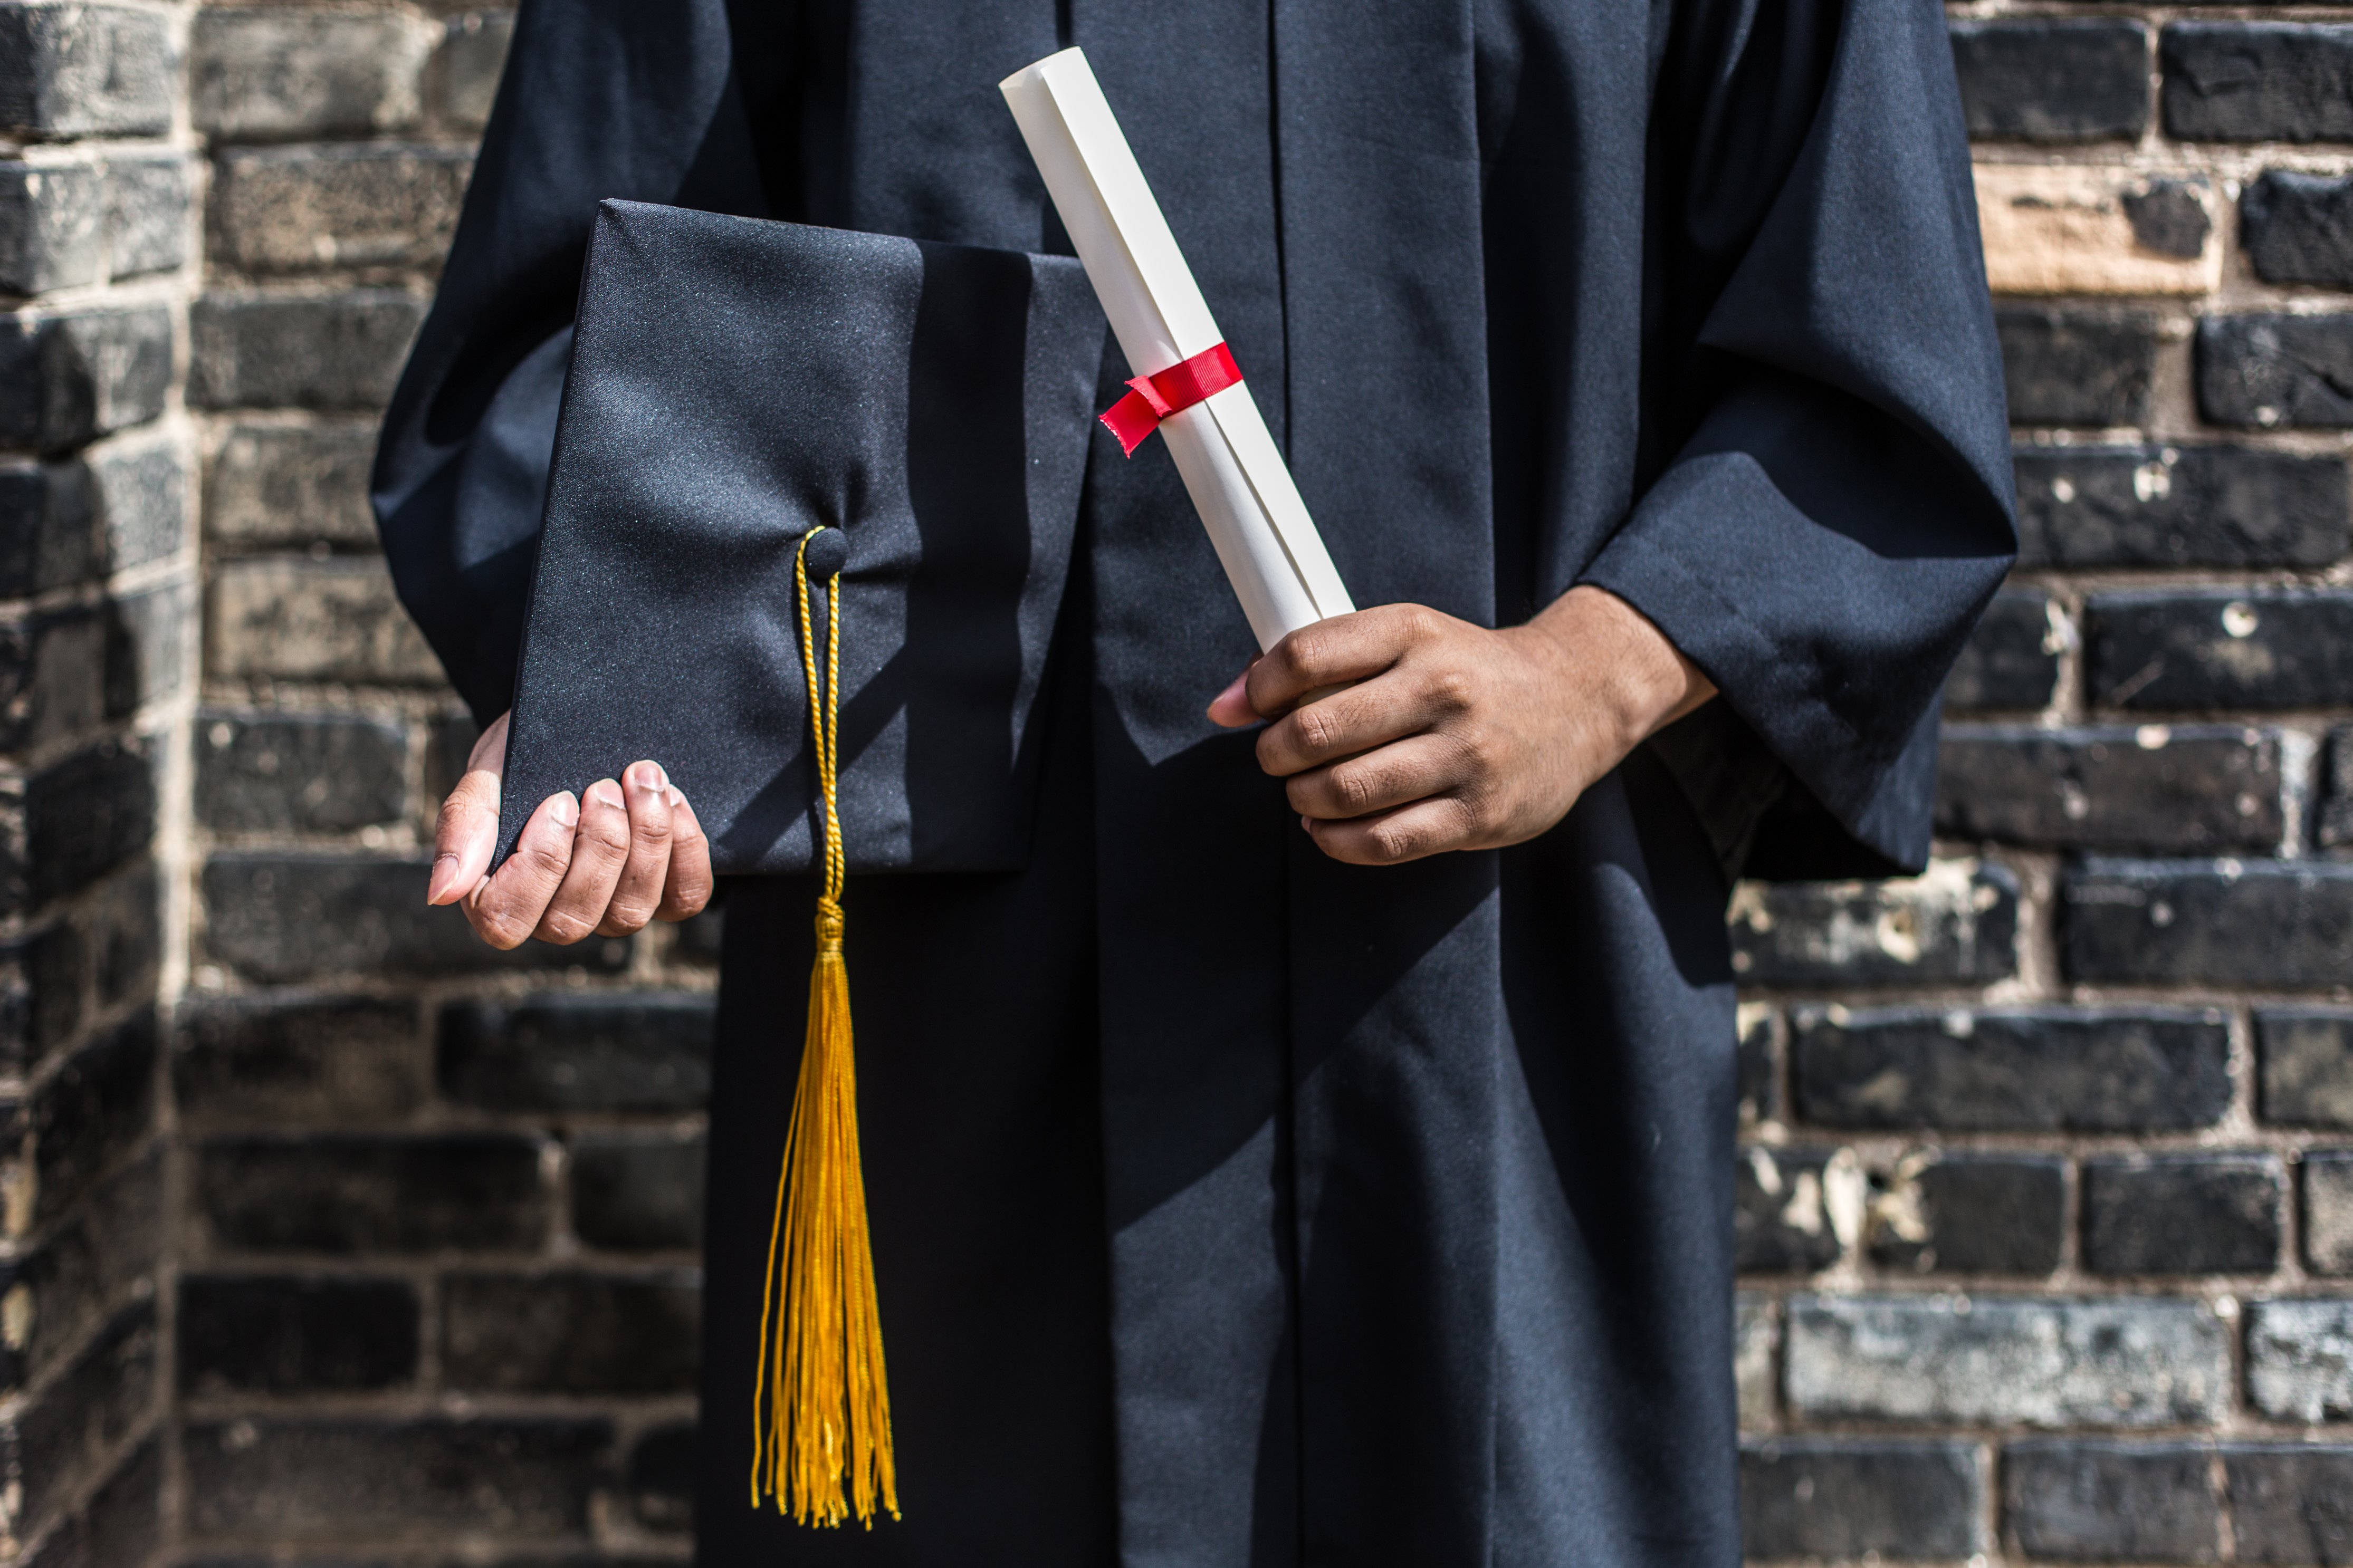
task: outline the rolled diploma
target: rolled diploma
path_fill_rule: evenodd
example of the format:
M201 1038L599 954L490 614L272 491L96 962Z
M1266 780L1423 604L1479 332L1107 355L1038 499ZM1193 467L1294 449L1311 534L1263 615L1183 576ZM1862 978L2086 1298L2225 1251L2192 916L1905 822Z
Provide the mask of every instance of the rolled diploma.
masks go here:
M1139 376L1157 374L1224 341L1082 52L1075 47L1039 60L999 84L1132 370ZM1244 381L1165 419L1158 427L1262 650L1290 632L1354 607Z

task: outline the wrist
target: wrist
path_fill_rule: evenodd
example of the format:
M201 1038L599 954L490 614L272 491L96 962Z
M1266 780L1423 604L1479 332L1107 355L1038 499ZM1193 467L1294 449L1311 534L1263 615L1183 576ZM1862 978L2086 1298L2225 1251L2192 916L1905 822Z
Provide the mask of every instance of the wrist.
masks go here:
M1715 684L1651 621L1616 595L1588 584L1571 588L1528 624L1554 651L1566 683L1590 690L1612 731L1621 756L1670 723L1697 709L1716 693Z

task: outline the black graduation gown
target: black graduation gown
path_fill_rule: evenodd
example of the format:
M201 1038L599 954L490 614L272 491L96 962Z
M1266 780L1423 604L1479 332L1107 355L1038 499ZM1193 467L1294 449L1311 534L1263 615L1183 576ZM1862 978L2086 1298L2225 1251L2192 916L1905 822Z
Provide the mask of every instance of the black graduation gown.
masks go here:
M1738 1558L1730 1330L1734 996L1721 910L1730 871L1837 876L1915 866L1926 857L1938 684L2012 550L2003 403L1943 17L1936 0L1188 0L1187 4L528 0L438 299L390 413L375 484L386 549L404 597L480 717L506 707L579 268L596 199L609 195L1018 250L1066 250L995 81L1063 44L1083 44L1358 604L1416 600L1485 625L1514 622L1581 581L1631 601L1712 676L1724 698L1629 761L1532 844L1372 870L1315 853L1240 735L1215 732L1201 710L1253 646L1164 450L1094 442L1048 680L1035 845L1020 873L852 878L847 907L868 1177L906 1521L819 1533L751 1510L746 1496L757 1279L808 973L810 887L789 877L730 887L712 1120L700 1554L708 1563L1723 1564ZM1129 372L1110 353L1103 402Z

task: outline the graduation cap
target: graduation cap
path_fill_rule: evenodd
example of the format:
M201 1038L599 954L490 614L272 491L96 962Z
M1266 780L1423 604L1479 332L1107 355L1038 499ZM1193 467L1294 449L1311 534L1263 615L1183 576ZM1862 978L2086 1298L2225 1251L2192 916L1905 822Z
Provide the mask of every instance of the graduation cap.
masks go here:
M1012 870L1027 858L1037 761L1033 725L1045 653L1068 571L1105 322L1077 261L608 200L600 205L585 272L512 709L497 857L503 862L538 803L653 757L693 803L721 874L819 871L825 862L795 594L801 537L822 524L842 533L839 820L849 870ZM815 607L821 639L833 611L830 594Z
M858 1145L840 900L847 870L1003 870L1021 865L1030 838L1040 676L1069 563L1105 321L1078 261L607 200L593 231L558 427L511 724L496 860L504 860L538 803L653 757L694 804L720 873L822 873L807 1029L772 1228L754 1399L754 1500L826 1525L897 1507L887 1398Z

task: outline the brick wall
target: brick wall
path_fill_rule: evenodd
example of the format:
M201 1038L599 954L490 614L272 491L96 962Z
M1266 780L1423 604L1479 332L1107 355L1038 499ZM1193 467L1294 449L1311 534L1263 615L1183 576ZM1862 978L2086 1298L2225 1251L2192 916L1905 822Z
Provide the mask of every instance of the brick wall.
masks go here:
M470 733L392 597L363 498L375 419L429 293L505 47L507 15L452 6L0 4L0 1563L97 1568L151 1563L672 1563L688 1544L702 1126L715 919L591 949L494 955L417 900L431 815ZM1953 681L1936 866L1904 882L1741 889L1731 910L1744 1005L1739 1380L1750 1556L1776 1560L2337 1563L2353 1560L2353 7L1986 4L1953 8L2018 434L2025 555Z

